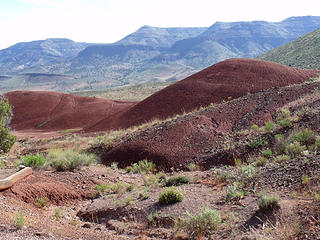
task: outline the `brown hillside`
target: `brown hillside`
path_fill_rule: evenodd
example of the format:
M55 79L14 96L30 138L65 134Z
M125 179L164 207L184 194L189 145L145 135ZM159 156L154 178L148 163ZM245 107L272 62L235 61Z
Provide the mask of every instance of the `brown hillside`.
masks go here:
M116 101L99 98L94 98L78 96L63 93L39 91L16 91L5 94L13 108L14 115L11 124L11 128L18 130L26 130L33 129L49 131L77 128L82 128L93 124L107 117L126 110L131 106L135 104L134 102L128 102Z
M155 162L158 167L167 170L173 167L176 168L185 169L188 163L195 162L207 168L214 165L225 164L233 164L234 158L241 157L241 149L236 149L229 153L221 150L240 141L240 139L235 139L227 140L230 134L243 129L250 129L251 124L257 124L262 125L269 120L275 120L277 112L284 106L290 107L292 112L297 109L301 112L306 105L309 109L312 105L313 110L308 112L316 111L313 117L309 116L306 123L302 123L306 127L310 127L316 130L320 130L319 119L319 113L320 106L319 102L320 96L318 91L320 82L309 84L303 84L293 85L281 88L275 88L253 94L198 112L193 113L175 120L155 125L126 138L117 146L102 156L103 160L107 165L113 162L119 162L120 167L124 167L140 160L145 159ZM244 149L244 154L250 154L250 149ZM306 96L311 94L311 98Z
M251 59L229 59L216 64L201 71L162 90L135 105L128 110L119 114L111 119L108 117L97 124L85 130L88 131L95 131L121 128L125 128L147 122L153 119L164 119L184 112L188 112L201 106L206 106L212 103L219 103L223 100L227 100L229 97L236 98L246 95L248 92L253 93L264 89L268 89L274 87L279 87L302 82L307 80L311 77L317 75L317 71L313 70L302 70L267 61Z

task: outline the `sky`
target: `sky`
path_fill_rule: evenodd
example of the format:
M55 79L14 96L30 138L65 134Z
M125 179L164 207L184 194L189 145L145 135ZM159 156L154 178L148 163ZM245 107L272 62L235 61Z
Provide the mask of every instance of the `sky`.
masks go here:
M209 27L217 21L229 22L263 20L276 22L292 16L303 16L307 15L320 16L320 0L305 0L301 1L291 0L267 0L263 1L255 0L143 0L0 0L0 49L8 47L18 42L25 42L50 38L67 38L79 42L102 43L111 43L121 39L144 25L160 27Z

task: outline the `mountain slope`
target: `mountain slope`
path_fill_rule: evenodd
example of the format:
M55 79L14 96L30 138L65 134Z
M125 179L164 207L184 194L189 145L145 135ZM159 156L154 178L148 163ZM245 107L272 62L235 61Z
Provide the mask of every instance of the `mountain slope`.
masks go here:
M50 38L52 39L41 40L37 41L27 42L18 43L6 49L0 50L0 74L10 74L16 72L20 72L31 69L41 71L41 66L47 66L59 62L61 62L76 56L81 50L85 49L89 44L85 43L78 43L68 39Z
M320 69L320 29L318 29L297 39L280 47L258 57L261 59L272 61L283 64L296 67L314 69Z
M243 22L234 22L230 23L222 22L218 22L214 24L197 37L179 41L175 43L172 47L164 56L158 58L181 61L190 66L201 68L222 60L233 57L240 57L253 58L276 47L286 43L320 27L320 17L305 16L307 17L295 17L289 18L281 22L267 22L263 21Z
M143 26L135 32L116 42L115 44L120 45L141 45L154 47L159 48L169 48L177 41L197 36L206 30L207 28L202 27L186 28L163 28L148 26Z

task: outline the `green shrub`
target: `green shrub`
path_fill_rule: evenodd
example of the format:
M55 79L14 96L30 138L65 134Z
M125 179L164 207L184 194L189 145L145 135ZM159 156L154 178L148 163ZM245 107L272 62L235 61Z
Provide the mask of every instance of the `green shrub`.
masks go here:
M274 161L278 163L283 163L288 161L292 158L290 156L286 155L279 155L275 157Z
M118 162L112 162L110 166L111 169L114 170L118 170Z
M24 215L22 211L18 211L20 212L16 214L15 217L15 225L18 229L22 229L24 227L25 221Z
M277 196L270 196L264 195L259 198L258 203L259 210L262 211L272 210L280 207L279 202L279 197Z
M252 130L256 132L259 131L259 126L257 124L253 124L251 127Z
M178 186L183 184L187 184L191 181L190 180L188 177L184 176L174 176L169 178L168 178L166 182L166 186L168 187L173 186Z
M285 153L286 146L285 139L284 135L282 134L276 134L275 137L274 151L278 154L281 154Z
M196 171L200 170L200 167L196 164L192 162L188 164L187 167L189 171Z
M169 187L171 188L166 188L161 194L160 192L159 200L159 204L162 205L169 205L174 203L181 202L183 200L183 196L182 193L175 188L173 187Z
M271 149L268 149L261 151L261 153L264 157L269 158L271 158L273 154Z
M252 181L255 176L256 171L255 167L251 164L247 165L245 165L241 167L240 171L240 175L241 181L242 183L246 184Z
M234 182L233 184L227 187L226 198L227 201L238 201L243 198L244 194L241 184L238 182Z
M0 155L3 151L5 153L9 152L9 151L15 142L16 142L17 138L16 136L10 134L10 129L7 127L9 124L13 115L11 107L8 101L8 100L1 96L0 97Z
M306 175L304 175L301 177L302 183L302 184L307 185L308 185L310 181L310 177Z
M277 124L281 127L286 127L291 125L291 114L289 109L282 108L280 113L277 119Z
M267 132L271 132L274 128L274 122L272 121L268 121L265 123L264 130Z
M142 160L137 163L132 164L130 169L127 166L126 171L128 171L133 173L137 173L144 174L153 173L157 171L156 169L156 165L152 162L150 162L146 159Z
M122 181L120 181L116 183L111 186L111 191L117 194L122 194L126 192L132 191L133 187L133 185L131 184L126 183Z
M111 190L111 185L109 184L96 184L94 188L94 190L98 191L100 196L102 196L106 194L104 193L109 193Z
M54 149L49 151L47 158L48 162L50 162L50 166L57 170L58 171L72 171L80 169L84 166L88 166L94 162L96 158L97 157L93 154L81 153L71 150Z
M262 167L266 165L267 161L268 160L264 157L259 157L254 164L256 167Z
M302 154L304 150L305 152L306 148L303 144L302 146L299 142L294 142L286 146L286 154L287 154L294 158L296 157L300 157Z
M29 155L22 158L23 162L24 165L30 167L37 169L45 165L46 161L46 159L40 154L36 154L38 155Z
M42 198L42 197L38 198L37 198L35 203L33 204L38 208L45 208L43 207L47 206L48 202L49 201L47 197Z
M158 224L160 220L160 218L158 212L151 212L148 216L147 218L148 222L149 225L154 226L158 225Z
M260 137L261 138L251 140L249 146L250 148L255 149L261 147L262 147L268 144L268 143L264 138Z
M200 213L193 215L189 213L187 213L189 219L185 220L182 224L183 224L185 229L189 232L191 236L199 238L200 237L208 235L214 230L216 230L221 223L222 222L221 218L220 213L215 210L212 209L207 206L205 206Z
M316 141L316 133L311 130L307 128L305 128L305 129L295 134L294 134L293 138L296 142L297 141L303 145L311 145L315 143Z
M242 160L238 158L236 159L235 160L235 166L239 168L242 166Z

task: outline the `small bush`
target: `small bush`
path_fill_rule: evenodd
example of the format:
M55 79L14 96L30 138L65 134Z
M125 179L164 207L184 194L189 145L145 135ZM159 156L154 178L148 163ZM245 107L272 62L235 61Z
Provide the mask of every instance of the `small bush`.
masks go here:
M256 132L259 131L259 126L257 124L253 124L251 127L252 130Z
M154 226L158 225L160 218L158 212L152 212L148 215L147 219L148 221L148 225Z
M249 147L253 149L255 149L261 147L262 147L268 144L268 143L264 138L260 137L261 138L255 139L250 141Z
M290 156L286 155L279 155L275 157L274 161L278 163L283 163L288 161L292 158Z
M234 182L233 184L227 187L226 198L227 201L238 201L243 198L244 194L241 184L237 182Z
M80 168L84 166L88 166L91 164L95 161L96 157L94 154L81 153L71 150L67 150L57 149L55 150L50 150L47 156L47 159L49 163L50 161L50 166L57 170L58 171L72 171L82 169Z
M241 181L242 183L246 184L252 181L255 176L256 171L255 167L251 164L247 165L245 165L241 167L240 171L240 175Z
M17 138L16 136L10 134L10 129L6 126L8 126L11 120L13 113L12 115L12 110L8 100L2 96L0 96L0 153L4 152L5 153L9 152L14 143L16 142Z
M267 161L268 160L264 157L259 157L255 163L253 164L257 167L262 167L266 165Z
M188 177L184 176L174 176L169 178L168 178L166 182L166 186L168 187L173 186L178 186L183 184L187 184L191 181L190 180Z
M114 170L118 170L118 162L112 162L110 166L111 169Z
M187 167L189 171L197 171L201 168L199 166L192 162L190 163L189 163Z
M285 139L284 135L282 134L276 134L275 137L274 151L278 154L281 154L285 153L286 146Z
M235 166L239 168L242 166L242 160L238 158L236 159L235 160Z
M111 191L111 185L109 184L97 184L96 186L95 184L94 190L98 191L100 196L102 196Z
M175 188L171 187L166 189L160 194L159 199L159 204L162 205L169 205L174 203L181 202L183 199L183 195Z
M38 169L45 165L46 161L46 159L40 154L36 154L38 155L29 155L22 158L23 160L23 164L26 166L31 167L37 169Z
M262 151L261 150L262 155L267 158L271 158L273 154L271 149L267 149Z
M153 162L149 162L147 159L143 159L145 160L142 160L137 163L132 164L130 169L127 166L126 171L128 171L133 173L137 173L144 174L153 173L157 171L156 166Z
M20 212L16 214L15 217L15 225L18 229L22 229L24 227L25 221L24 215L22 211L18 211Z
M264 130L267 132L271 132L274 128L274 122L272 121L268 121L265 123Z
M280 207L279 202L279 197L277 196L271 196L263 195L258 201L258 206L260 211L263 211L272 210Z
M208 235L214 230L216 230L221 223L222 222L221 218L220 213L215 210L212 209L207 206L205 206L200 213L193 215L189 213L187 213L189 219L185 220L182 224L183 224L185 229L189 232L191 236L199 238L200 237Z
M38 208L45 208L43 207L47 206L48 202L49 201L47 197L42 198L42 197L38 198L37 198L35 203L33 204Z
M294 134L293 138L296 142L297 141L303 145L311 145L315 143L316 141L316 133L311 130L307 128L305 128L305 129L295 134Z
M302 146L299 142L294 142L290 144L286 147L286 154L287 154L294 158L296 157L300 157L302 154L304 150L305 152L306 148L303 144Z

